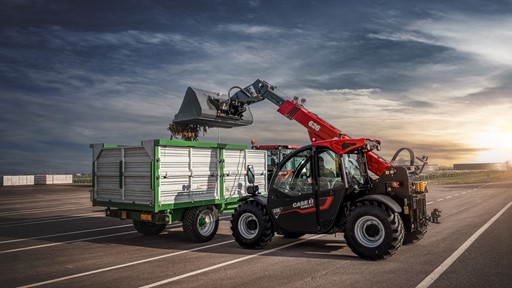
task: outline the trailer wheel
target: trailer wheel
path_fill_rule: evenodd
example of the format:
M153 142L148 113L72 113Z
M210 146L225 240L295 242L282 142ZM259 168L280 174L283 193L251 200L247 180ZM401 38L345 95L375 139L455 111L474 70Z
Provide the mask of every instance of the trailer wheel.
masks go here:
M147 222L143 221L133 220L133 225L137 232L146 236L152 236L160 234L165 228L167 224L158 224L151 222Z
M427 232L427 231L426 227L423 231L414 231L406 233L405 234L403 244L404 245L414 244L415 243L422 239Z
M232 215L231 224L232 235L234 236L235 240L241 247L249 249L260 249L270 243L274 235L271 219L265 207L254 201L250 200L241 204L237 207Z
M216 234L219 224L219 219L216 207L210 206L200 206L191 208L186 211L183 218L183 230L185 235L190 241L198 243L210 241Z
M344 237L348 245L355 254L362 258L370 260L378 260L387 258L395 253L401 247L404 237L404 230L402 221L399 215L384 205L376 202L368 201L356 204L351 210L346 223Z

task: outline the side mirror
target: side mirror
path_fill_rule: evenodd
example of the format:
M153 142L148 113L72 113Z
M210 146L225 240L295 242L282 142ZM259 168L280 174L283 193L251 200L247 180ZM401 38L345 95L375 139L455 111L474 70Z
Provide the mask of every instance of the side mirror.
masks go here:
M247 179L249 184L254 185L255 181L255 176L254 169L253 165L248 165L247 168Z

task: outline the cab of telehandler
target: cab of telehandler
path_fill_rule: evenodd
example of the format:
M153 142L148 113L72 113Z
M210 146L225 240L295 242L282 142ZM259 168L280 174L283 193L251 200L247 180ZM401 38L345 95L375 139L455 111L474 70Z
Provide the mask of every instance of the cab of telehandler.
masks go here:
M295 233L324 233L338 229L345 211L344 201L347 195L360 192L360 196L365 195L372 185L372 180L368 173L363 149L355 149L347 153L340 155L326 147L308 145L292 153L280 163L269 186L267 207L276 225L276 230L284 234ZM291 170L287 177L280 177L282 169Z

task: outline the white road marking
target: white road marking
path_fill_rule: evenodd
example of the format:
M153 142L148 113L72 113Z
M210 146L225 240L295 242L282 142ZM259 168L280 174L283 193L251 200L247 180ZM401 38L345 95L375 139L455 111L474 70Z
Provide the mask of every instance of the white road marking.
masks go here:
M76 234L91 232L105 230L121 228L125 227L132 226L132 224L129 224L125 225L115 226L99 228L83 230L70 232L61 233L48 235L19 239L14 239L10 240L0 241L0 244L10 243L17 242L33 240L46 238L62 236Z
M433 202L427 202L429 203L425 203L428 205L435 203Z
M466 194L466 192L462 192L461 194Z
M26 247L13 249L10 250L0 251L0 254L4 254L14 252L29 250L53 246L70 243L77 242L85 241L116 236L133 233L136 233L136 231L130 231L128 232L124 232L112 234L98 236L85 238L66 241L40 245Z
M94 213L79 214L75 215L71 215L67 217L63 218L61 218L58 216L50 218L46 218L46 220L36 220L32 219L28 220L24 220L8 222L4 223L7 225L0 225L0 228L12 227L17 226L21 226L38 224L52 222L62 221L77 220L77 217L82 217L87 216L98 217L104 215L104 212L92 212ZM97 216L92 216L95 215Z
M1 254L19 251L28 250L46 247L69 243L78 242L96 239L109 237L114 236L127 234L131 233L135 233L137 231L128 231L130 232L125 232L98 236L67 241L61 242L57 242L49 244L39 245L26 247L8 250L0 251L0 255ZM127 224L129 225L124 225L112 227L99 228L72 232L63 233L43 236L25 239L7 240L0 243L24 241L25 240L30 240L44 238L59 236L75 234L102 230L132 226L132 224ZM172 228L181 226L183 224L173 224L166 227L168 228ZM225 218L227 217L219 217L219 219Z
M437 202L445 200L442 198L440 199L438 199Z
M458 193L453 196L459 196L461 194L459 193Z
M447 196L446 199L452 198L454 196Z
M430 286L448 267L456 261L479 236L499 218L512 204L512 202L510 202L476 232L449 257L437 268L419 284L415 288L426 288Z
M270 253L289 247L305 242L312 239L319 238L325 235L318 235L312 237L291 243L271 249L254 254L222 263L209 267L191 272L177 276L157 282L139 287L142 288L147 288L159 286L165 284L195 275L212 270L225 266L235 263L250 259L258 256Z
M195 251L201 250L234 242L234 240L231 240L218 243L182 251L172 253L163 255L141 260L123 264L86 272L67 276L50 280L45 281L31 284L19 287L20 288L34 287L48 284L62 281L75 278L89 275L98 273L112 270L125 267L139 264L164 258L182 254Z

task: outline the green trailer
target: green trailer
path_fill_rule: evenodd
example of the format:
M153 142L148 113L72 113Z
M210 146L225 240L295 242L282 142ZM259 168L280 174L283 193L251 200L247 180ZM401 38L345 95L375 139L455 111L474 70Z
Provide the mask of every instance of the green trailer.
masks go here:
M133 221L134 228L143 235L156 235L163 231L168 223L182 222L184 233L188 239L194 242L205 242L211 240L216 234L219 223L219 215L225 212L231 212L237 207L239 198L247 195L246 188L249 184L247 180L247 165L254 166L255 183L262 193L266 193L267 179L267 162L266 151L249 149L244 145L168 140L143 140L140 145L134 146L103 144L91 144L93 155L93 188L91 194L91 199L93 206L105 207L106 216Z

